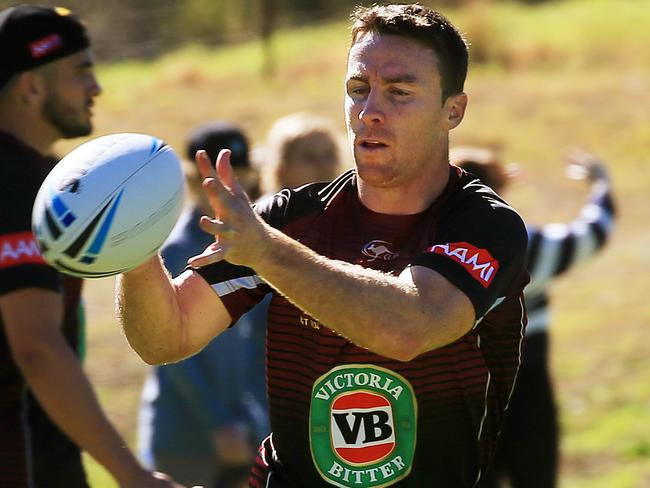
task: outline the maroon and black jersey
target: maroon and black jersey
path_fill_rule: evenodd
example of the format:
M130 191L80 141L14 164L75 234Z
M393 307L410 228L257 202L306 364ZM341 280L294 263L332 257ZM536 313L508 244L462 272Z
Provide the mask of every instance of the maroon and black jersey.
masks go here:
M64 334L73 349L78 349L79 326L77 314L81 289L81 280L60 275L55 269L47 265L41 256L31 229L31 215L34 198L53 161L43 157L8 134L0 132L0 295L27 288L39 288L63 292L65 300ZM12 357L2 316L0 312L0 487L78 487L85 486L79 450L50 420L33 396Z
M468 296L475 308L477 322L471 331L453 343L423 354L405 363L360 348L296 307L269 286L252 269L221 262L199 270L228 308L234 321L268 293L273 293L268 315L267 346L267 381L273 434L262 444L251 479L254 486L429 487L459 488L477 485L493 454L499 430L520 362L520 348L526 320L521 293L528 279L524 269L527 235L519 215L485 185L456 167L450 166L450 182L437 200L423 213L405 216L377 214L364 207L357 197L356 174L352 169L329 184L309 184L295 190L285 190L258 203L255 209L268 223L322 255L397 275L409 266L425 266L441 274ZM312 293L322 293L315 281Z

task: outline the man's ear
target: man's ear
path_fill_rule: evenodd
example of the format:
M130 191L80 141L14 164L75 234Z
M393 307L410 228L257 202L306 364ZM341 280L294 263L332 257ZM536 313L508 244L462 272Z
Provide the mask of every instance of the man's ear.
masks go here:
M36 103L45 95L45 81L42 75L32 70L18 74L17 84L22 99L25 103L30 104Z
M463 92L448 97L444 105L446 116L447 129L451 130L458 126L461 122L463 120L468 101L467 95Z

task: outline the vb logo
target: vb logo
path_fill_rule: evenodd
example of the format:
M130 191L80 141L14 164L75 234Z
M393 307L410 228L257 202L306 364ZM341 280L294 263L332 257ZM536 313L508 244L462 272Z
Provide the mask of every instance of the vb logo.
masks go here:
M337 366L314 382L310 412L310 445L315 468L328 483L342 487L387 487L404 478L410 472L415 446L417 418L417 405L413 389L406 379L394 372L374 365L353 365Z
M389 454L395 446L395 439L391 406L389 401L382 396L367 392L342 394L332 404L331 418L332 438L334 448L336 452L342 459L351 463L365 463L379 461Z

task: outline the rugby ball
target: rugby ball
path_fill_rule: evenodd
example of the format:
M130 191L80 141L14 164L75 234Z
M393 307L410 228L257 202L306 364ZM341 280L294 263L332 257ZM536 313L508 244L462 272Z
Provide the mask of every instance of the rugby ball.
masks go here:
M174 151L161 140L150 135L130 133L118 133L95 138L74 149L55 165L43 182L35 199L32 215L33 231L44 259L61 272L78 277L97 278L114 275L128 270L144 262L158 250L170 233L182 210L185 191L185 181L180 161Z

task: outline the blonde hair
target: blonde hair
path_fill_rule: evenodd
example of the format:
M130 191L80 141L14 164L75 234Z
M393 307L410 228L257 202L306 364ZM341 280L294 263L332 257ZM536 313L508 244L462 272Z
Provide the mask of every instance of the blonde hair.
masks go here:
M291 153L300 141L314 137L320 137L324 141L331 143L335 160L332 178L341 171L342 150L342 143L341 138L328 119L305 112L297 112L280 118L272 126L267 135L266 145L260 153L258 163L262 178L262 189L264 193L274 192L287 185L282 177Z

